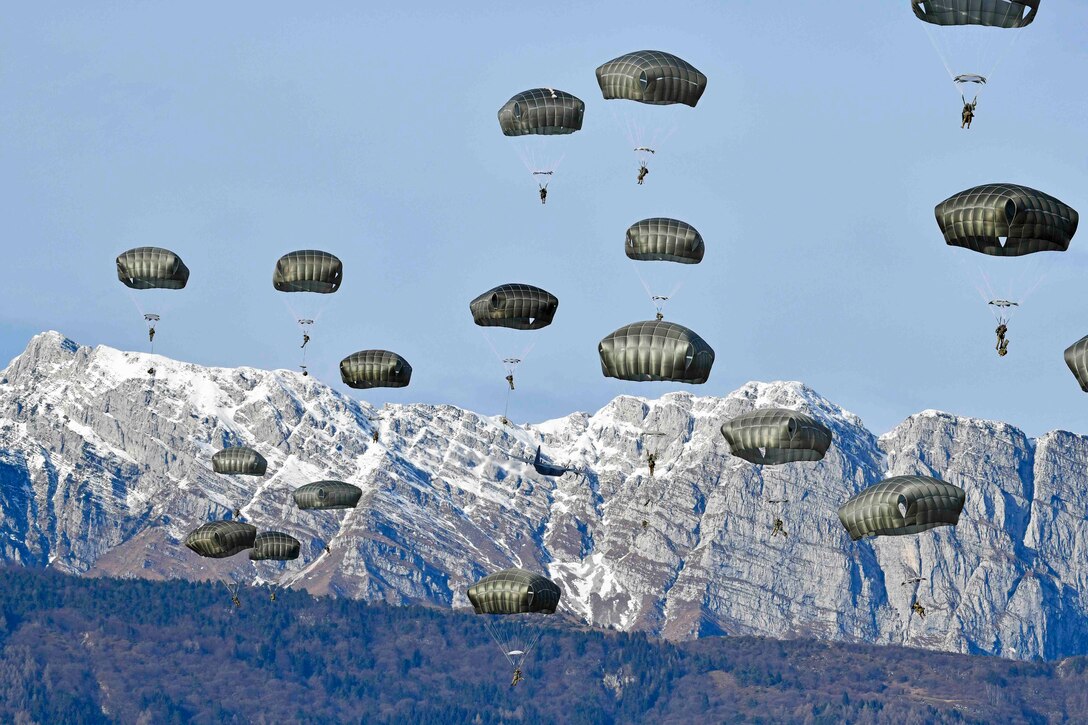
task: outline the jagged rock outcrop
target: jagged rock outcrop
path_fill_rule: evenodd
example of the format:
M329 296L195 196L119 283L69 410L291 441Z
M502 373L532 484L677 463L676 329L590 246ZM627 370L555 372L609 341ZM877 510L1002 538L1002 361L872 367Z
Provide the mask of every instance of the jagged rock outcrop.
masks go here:
M565 590L561 609L594 625L651 631L673 639L719 634L803 635L1045 659L1088 653L1088 567L1088 500L1081 494L1088 458L1088 439L1058 430L1033 441L1006 424L924 411L878 439L858 419L799 383L750 383L721 399L674 392L654 401L622 396L597 411L518 428L447 405L393 405L379 411L291 371L205 368L153 356L80 346L56 333L43 333L0 376L0 558L92 575L273 580L312 591L377 600L467 607L466 587L489 571L516 566L545 572ZM937 476L968 491L960 525L914 536L851 542L835 515L839 505L862 488L888 476L912 473ZM823 461L761 468L731 456L718 429L722 422L757 406L801 409L833 429L834 442ZM235 508L260 530L283 530L302 541L302 556L295 562L251 562L243 555L220 561L203 560L180 544L187 532L205 521L230 517ZM344 480L364 490L357 510L298 511L290 492L321 478ZM210 455L229 443L253 446L269 461L264 478L220 476L211 471ZM551 459L583 468L585 476L540 477L529 462L540 443ZM775 515L785 519L788 538L769 536ZM658 463L652 479L645 464L648 449L656 449ZM928 609L923 620L909 610L916 598Z

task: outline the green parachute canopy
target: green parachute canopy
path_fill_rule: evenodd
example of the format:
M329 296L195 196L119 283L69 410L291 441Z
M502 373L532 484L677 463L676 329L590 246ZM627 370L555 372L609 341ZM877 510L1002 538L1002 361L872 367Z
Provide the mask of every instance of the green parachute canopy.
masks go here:
M1067 365L1075 377L1082 390L1088 393L1088 336L1084 336L1064 351L1064 358Z
M669 261L684 264L697 264L702 261L704 254L704 242L699 232L692 226L684 221L668 218L655 217L642 220L630 226L626 232L625 253L628 258L641 261Z
M396 353L384 350L364 350L349 355L340 362L341 380L350 387L357 389L368 389L380 387L401 388L409 385L412 373L412 367L403 357Z
M269 560L286 561L298 559L300 552L301 544L297 539L285 533L272 531L273 532L262 532L256 536L249 557L252 561Z
M585 105L583 101L566 92L547 88L537 88L521 92L514 96L502 106L498 112L498 118L503 134L507 136L538 135L562 135L574 133L582 128Z
M189 276L189 270L177 254L169 250L156 247L139 247L122 252L116 259L118 279L128 287L135 289L182 289L186 286Z
M778 408L765 408L751 411L736 417L721 426L721 432L729 445L731 454L755 464L772 465L803 461L820 461L832 443L832 434L829 428L814 418L801 412Z
M713 349L693 331L676 323L658 320L632 323L617 330L602 339L598 348L603 374L608 377L632 381L668 381L695 384L705 383L709 376L715 357Z
M1009 29L1022 28L1033 22L1041 0L911 0L911 6L916 17L927 23L942 26L951 26L974 25Z
M977 186L958 193L939 203L935 209L936 219L948 245L961 247L993 256L1018 256L1041 251L1066 251L1077 229L1079 217L1075 210L1052 196L1025 186L1005 182Z
M253 546L257 531L253 525L232 521L216 521L205 524L188 534L184 545L201 556L211 558L226 558Z
M706 87L707 77L685 60L666 52L650 50L643 50L625 54L603 64L596 69L597 80L604 99L625 99L647 104L659 105L682 104L695 108Z
M340 259L329 253L317 250L300 250L283 255L277 262L273 274L273 284L275 289L282 292L307 292L323 294L333 293L338 290L342 281L343 267Z
M483 327L496 326L522 330L535 330L551 325L558 306L558 299L547 291L531 285L519 283L511 283L498 286L476 297L470 304L470 310L475 324Z
M554 612L561 598L561 591L556 584L541 575L517 568L511 568L487 576L468 588L468 597L477 614L513 614L536 613L550 614Z
M355 508L362 495L362 490L358 487L344 482L327 480L304 485L293 491L293 497L299 509L308 510L327 510Z
M846 502L838 511L839 519L854 541L869 536L896 536L913 534L937 527L956 525L965 502L965 490L932 477L907 475L893 477L865 489Z
M220 450L212 456L213 472L221 474L259 476L265 475L267 468L267 460L258 452L251 448L243 446L236 446Z

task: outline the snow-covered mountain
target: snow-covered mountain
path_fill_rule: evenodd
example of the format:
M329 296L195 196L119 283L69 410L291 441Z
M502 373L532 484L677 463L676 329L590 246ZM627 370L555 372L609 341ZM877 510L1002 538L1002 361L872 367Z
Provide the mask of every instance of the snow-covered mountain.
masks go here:
M277 579L311 591L385 601L467 606L466 586L489 571L515 565L546 572L564 589L563 609L595 625L647 631L678 639L714 634L823 637L1027 658L1088 654L1087 498L1080 494L1088 465L1088 439L1058 430L1033 441L1009 425L924 411L878 439L854 416L797 382L751 383L721 399L674 392L654 401L622 396L597 411L518 428L452 406L396 405L377 410L294 372L200 367L150 355L84 347L52 332L41 334L0 375L0 557L30 566L52 566L68 572L151 577ZM836 516L837 506L865 486L891 475L932 474L968 490L961 524L912 536L851 542ZM823 461L763 468L729 456L720 423L755 406L801 409L828 424L836 440ZM203 560L180 543L188 531L205 521L229 517L234 507L261 530L284 530L303 541L303 557L284 568L237 556L223 561ZM304 483L328 478L353 482L365 491L358 508L348 511L299 511L290 492ZM251 445L269 460L264 478L219 476L210 470L211 453L229 444ZM528 462L541 442L551 460L583 468L585 476L540 477ZM644 454L654 446L659 456L654 478L649 477ZM776 514L785 519L788 538L769 536ZM916 598L928 609L924 620L909 610Z

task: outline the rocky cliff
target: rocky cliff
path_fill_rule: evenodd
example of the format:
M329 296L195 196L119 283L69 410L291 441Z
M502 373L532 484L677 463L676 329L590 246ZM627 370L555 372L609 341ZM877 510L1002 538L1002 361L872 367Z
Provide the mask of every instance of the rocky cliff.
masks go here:
M1009 425L924 410L877 439L856 417L797 382L750 383L722 398L673 393L656 400L621 396L596 412L516 428L456 407L406 404L375 409L291 371L205 368L149 355L80 346L53 332L41 334L0 375L0 557L74 573L273 581L307 590L375 600L466 606L465 587L488 571L515 565L545 572L564 588L563 610L594 625L654 632L675 640L724 633L910 644L934 649L1048 659L1088 652L1088 568L1082 565L1088 544L1084 488L1088 439L1058 430L1033 441ZM840 504L869 483L907 472L938 476L968 491L961 524L915 536L851 542L835 515ZM804 410L830 426L836 439L823 461L762 468L732 457L718 429L722 422L756 406ZM303 556L285 566L246 559L203 560L180 544L186 532L207 520L231 517L234 509L260 529L284 530L303 541ZM357 510L298 511L290 494L298 485L325 478L349 481L365 491ZM234 443L255 446L270 462L263 478L219 476L210 470L211 453ZM537 475L529 462L540 443L551 460L582 470L554 480ZM788 537L770 537L774 517L784 519ZM652 449L659 460L652 479L644 461ZM916 599L927 608L923 619L909 610Z

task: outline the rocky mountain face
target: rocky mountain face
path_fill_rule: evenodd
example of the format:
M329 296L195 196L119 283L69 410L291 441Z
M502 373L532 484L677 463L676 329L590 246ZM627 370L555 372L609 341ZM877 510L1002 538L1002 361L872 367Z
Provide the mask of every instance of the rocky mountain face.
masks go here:
M721 399L676 392L651 401L622 395L597 412L517 427L452 406L394 405L378 410L293 372L199 367L150 355L84 347L52 332L41 334L0 375L0 558L89 575L260 581L369 600L467 607L466 587L486 573L513 565L544 572L564 589L562 610L593 625L651 632L676 640L720 633L895 643L951 651L1049 659L1088 652L1087 498L1080 493L1088 466L1088 438L1057 430L1034 441L1007 424L923 411L877 439L857 418L798 382L750 383ZM890 475L929 474L965 488L968 499L959 524L913 536L851 541L835 514L839 505L860 489ZM835 441L823 461L761 468L729 455L720 423L755 407L802 409L831 427ZM287 563L202 559L180 544L186 533L205 521L232 517L234 509L261 530L283 530L304 542L301 559ZM295 487L320 479L348 480L365 492L358 508L347 511L298 511L290 494ZM209 458L223 446L252 445L269 460L268 474L260 478L215 475ZM549 459L584 471L555 479L539 476L529 462L540 444ZM770 536L774 518L783 518L788 536ZM652 479L645 463L650 450L659 461ZM909 609L916 599L927 609L923 619Z

